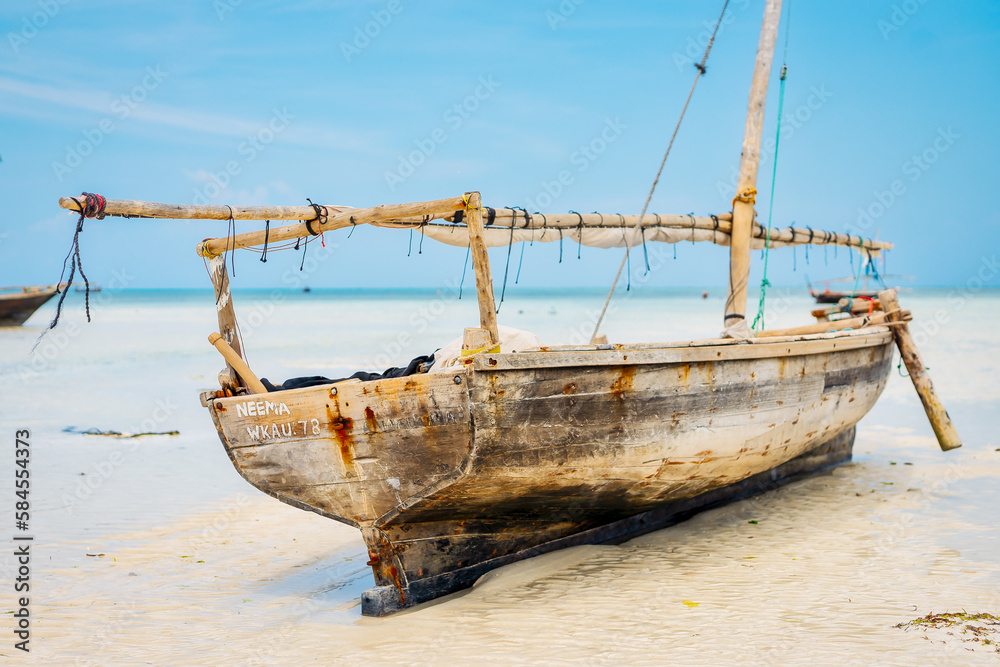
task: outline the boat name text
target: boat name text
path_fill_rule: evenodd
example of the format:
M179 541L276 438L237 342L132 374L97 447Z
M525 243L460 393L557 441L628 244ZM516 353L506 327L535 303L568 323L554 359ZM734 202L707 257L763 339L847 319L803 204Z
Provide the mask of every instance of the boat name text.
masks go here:
M290 409L284 402L276 403L269 401L251 401L241 403L236 405L237 415L242 417L253 416L265 416L271 414L279 415L290 414Z
M310 435L320 435L320 421L314 418L309 420L301 420L293 422L264 424L265 425L247 426L246 429L249 437L258 441L281 438L298 437L306 437Z

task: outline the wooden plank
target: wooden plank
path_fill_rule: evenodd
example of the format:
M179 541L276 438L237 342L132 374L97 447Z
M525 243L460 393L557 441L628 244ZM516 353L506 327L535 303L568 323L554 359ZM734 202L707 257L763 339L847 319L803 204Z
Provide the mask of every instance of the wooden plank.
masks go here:
M925 365L920 356L907 325L903 320L895 289L879 292L879 299L892 322L900 323L892 327L894 337L903 360L942 450L947 451L961 447L962 443L946 410L937 396Z
M472 257L476 279L477 297L480 314L481 327L489 332L492 338L492 343L496 344L500 340L497 327L496 312L493 289L493 285L487 249L483 239L483 232L481 198L479 192L471 192L466 195L467 204L466 217L470 240L470 250Z
M729 286L725 309L724 327L729 328L745 321L747 285L749 279L751 240L753 225L756 184L760 155L760 145L768 86L781 9L782 0L767 0L758 47L749 97L736 198L733 203L733 223L730 248Z
M665 347L625 346L609 350L594 350L535 352L479 355L473 363L475 371L498 371L512 369L556 367L566 366L635 365L663 363L719 361L737 359L757 359L814 354L834 351L875 347L891 342L892 336L886 327L872 327L870 331L820 336L806 340L791 339L771 341L698 347Z

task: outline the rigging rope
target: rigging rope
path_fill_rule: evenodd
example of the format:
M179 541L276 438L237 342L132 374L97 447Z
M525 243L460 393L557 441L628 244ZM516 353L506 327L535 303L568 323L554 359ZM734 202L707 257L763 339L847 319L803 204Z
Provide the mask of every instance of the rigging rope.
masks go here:
M80 255L79 237L83 230L85 218L92 218L103 219L105 215L104 211L106 203L105 197L97 194L82 192L83 202L76 198L72 198L77 205L79 216L70 249L64 261L63 268L56 286L56 293L61 293L57 304L56 313L48 328L39 337L36 341L35 346L39 343L46 332L56 327L60 318L63 305L69 290L73 283L76 272L79 272L85 283L85 306L87 321L91 321L89 306L89 282L83 270ZM64 287L62 282L66 272L67 261L70 265L70 272L67 282Z
M859 250L858 268L854 286L851 293L851 298L855 297L857 293L861 275L864 266L862 260L864 255L863 244L863 239L862 244ZM852 273L853 271L853 251L851 251Z
M231 258L231 273L232 277L236 277L235 266L235 257L236 243L235 239L236 235L236 226L233 211L231 206L227 205L229 212L229 217L227 223L227 228L226 249L224 254L228 255L230 248L230 242L232 242L233 250Z
M662 160L659 168L643 207L635 228L641 231L646 212L663 170L665 164L675 140L699 79L706 73L706 63L730 1L726 0L700 63L695 63L697 72L690 90ZM590 339L591 343L595 340L623 270L628 262L631 245L626 239L626 253L621 262L600 314L596 322L593 334Z
M787 59L790 18L791 1L789 0L785 24L785 40L783 60L779 86L779 97L775 145L769 205L767 231L765 239L763 274L761 284L758 311L750 328L756 331L758 322L760 323L762 331L764 328L764 319L766 291L771 284L767 278L768 259L770 243L770 236L773 212L773 203L776 181L776 172L779 150L783 104L787 74ZM793 262L795 261L794 248L793 246Z
M499 302L496 307L496 313L499 313L500 309L504 300L509 271L511 252L513 241L515 224L517 219L517 211L520 210L524 212L526 220L526 225L529 215L526 210L521 207L514 206L510 209L514 212L511 219L510 234L508 245L508 250L503 281L501 294Z
M463 266L463 270L461 279L459 287L458 299L461 300L463 291L464 283L465 278L471 252L471 242L468 247L467 254Z
M270 221L266 219L265 234L265 238L263 248L263 252L261 253L260 262L265 263L267 262L267 256L269 236L269 227Z

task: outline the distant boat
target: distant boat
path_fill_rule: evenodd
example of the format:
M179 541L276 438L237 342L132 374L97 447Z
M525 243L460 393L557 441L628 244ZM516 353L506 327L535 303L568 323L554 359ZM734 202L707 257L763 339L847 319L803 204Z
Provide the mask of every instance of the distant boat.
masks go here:
M29 286L0 288L0 326L20 326L39 308L54 296L57 292L57 286L51 285L49 286Z
M856 298L873 299L877 297L880 290L867 289L870 276L864 276L861 289L845 290L830 290L830 283L859 283L859 278L853 277L832 279L823 281L824 285L823 291L816 290L806 278L807 286L810 294L819 304L836 304L845 298ZM893 278L912 279L914 276L894 275L886 275L881 278Z
M82 293L88 291L91 293L98 293L102 291L102 289L99 285L93 284L88 287L84 286L78 286L74 288L75 292Z
M827 288L822 292L818 292L810 288L810 293L818 304L838 304L842 298L856 298L860 297L867 298L877 298L878 294L878 290L836 291L832 291Z

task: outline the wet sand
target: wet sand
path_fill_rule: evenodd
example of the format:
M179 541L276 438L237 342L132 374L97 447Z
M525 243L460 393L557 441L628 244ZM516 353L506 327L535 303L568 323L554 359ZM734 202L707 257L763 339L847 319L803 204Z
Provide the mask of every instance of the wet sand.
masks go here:
M993 424L1000 401L996 328L976 315L999 312L1000 297L985 293L973 307L949 310L951 322L921 345L932 375L967 445L946 455L938 450L909 381L895 374L878 405L859 427L854 462L775 491L702 514L684 523L617 546L579 547L518 563L489 574L470 590L381 620L360 617L360 593L373 584L363 543L357 530L287 506L256 492L234 472L197 397L221 364L203 338L212 321L211 303L181 299L174 304L122 297L106 306L98 323L82 330L33 378L17 371L38 329L2 334L5 387L4 432L31 427L34 522L31 655L14 650L9 629L0 654L30 663L70 665L311 664L639 664L998 664L1000 654L962 634L893 627L931 612L1000 613L1000 445ZM277 321L253 334L247 347L258 374L286 376L352 355L375 358L386 344L373 333L385 325L381 305L361 326L369 348L344 350L352 331L337 332L309 350L283 342L289 327ZM684 324L665 314L648 317L648 303L626 302L609 336L679 338L713 325L718 304L694 297L668 302ZM566 332L548 313L551 299L528 299L511 307L510 323L555 337ZM181 434L126 440L63 433L65 426L136 431L144 424ZM449 337L475 305L451 303L422 335L428 341ZM903 295L916 319L947 306L947 293ZM315 314L295 336L310 340L330 323ZM406 298L385 306L401 309L400 321L427 299ZM564 317L579 318L592 303L561 306ZM647 314L640 329L627 327L630 307ZM3 559L3 576L10 582L15 565L10 554ZM300 318L318 309L285 303ZM793 312L807 312L808 302L795 300ZM11 475L12 461L3 460L3 474ZM407 359L423 350L400 350ZM512 314L523 307L524 325Z

